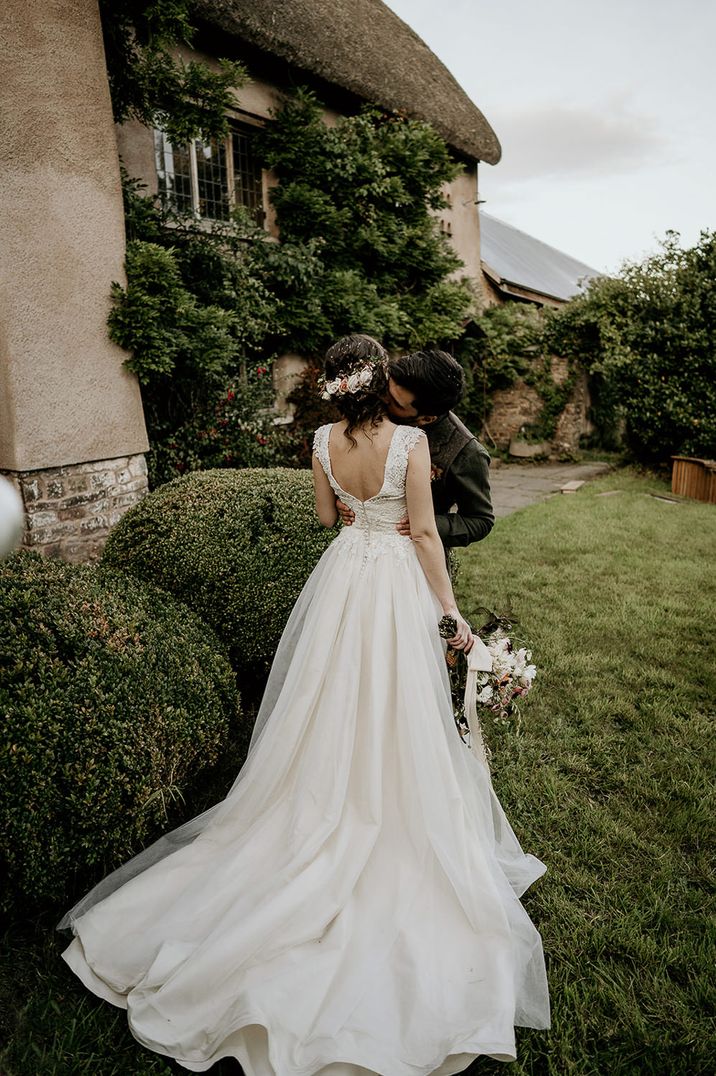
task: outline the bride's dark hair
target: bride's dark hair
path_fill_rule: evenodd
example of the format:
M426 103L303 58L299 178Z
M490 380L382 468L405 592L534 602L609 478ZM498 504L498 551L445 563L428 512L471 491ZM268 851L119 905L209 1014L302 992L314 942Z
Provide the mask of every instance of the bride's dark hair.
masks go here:
M341 338L328 349L325 356L325 383L331 382L338 378L346 378L368 367L372 367L372 379L357 392L337 393L330 398L347 423L344 433L354 446L356 442L352 434L357 427L364 425L377 426L385 416L387 411L384 399L388 389L388 379L387 368L389 356L381 344L372 337L362 334L353 334Z

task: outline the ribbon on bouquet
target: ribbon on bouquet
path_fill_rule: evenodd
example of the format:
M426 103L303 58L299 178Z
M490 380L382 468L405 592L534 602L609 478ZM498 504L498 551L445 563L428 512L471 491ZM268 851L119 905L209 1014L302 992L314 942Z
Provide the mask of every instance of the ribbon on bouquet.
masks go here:
M492 656L483 641L477 636L473 636L473 644L470 652L466 655L467 663L467 673L464 697L464 711L470 734L470 750L485 766L489 770L488 757L477 712L477 676L479 672L491 672L493 664Z

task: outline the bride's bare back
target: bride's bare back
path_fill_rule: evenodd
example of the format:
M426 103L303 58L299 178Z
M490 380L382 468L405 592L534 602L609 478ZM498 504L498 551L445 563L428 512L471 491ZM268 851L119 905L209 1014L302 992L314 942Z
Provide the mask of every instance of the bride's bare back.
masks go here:
M330 432L328 447L333 475L340 487L360 501L370 500L380 492L384 481L385 467L393 433L397 425L384 418L377 426L368 426L356 428L352 434L355 444L343 433L347 426L345 421L334 424Z

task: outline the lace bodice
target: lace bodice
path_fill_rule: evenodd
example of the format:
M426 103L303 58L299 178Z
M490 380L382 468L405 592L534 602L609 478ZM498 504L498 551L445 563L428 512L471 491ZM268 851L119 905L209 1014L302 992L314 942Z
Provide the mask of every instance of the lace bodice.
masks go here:
M315 433L313 449L326 474L332 489L355 514L355 521L351 527L344 528L339 537L347 544L353 544L356 540L394 538L396 548L408 549L411 539L401 537L395 530L395 525L406 515L405 487L409 452L425 435L419 428L408 426L397 426L393 433L386 460L382 487L376 495L364 501L353 496L340 486L332 472L329 450L329 437L332 425L328 424L319 428Z

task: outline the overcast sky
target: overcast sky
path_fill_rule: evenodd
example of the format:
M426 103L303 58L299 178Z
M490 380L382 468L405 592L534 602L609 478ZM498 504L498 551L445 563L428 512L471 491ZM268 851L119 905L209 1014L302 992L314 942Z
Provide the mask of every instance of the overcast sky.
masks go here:
M637 260L654 251L667 229L680 231L684 247L697 243L700 230L716 228L716 0L514 0L500 5L493 0L386 0L387 5L414 29L444 63L494 128L504 153L498 166L480 165L479 184L485 210L602 271L616 271L624 259Z

